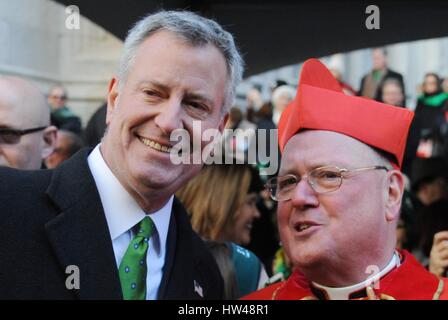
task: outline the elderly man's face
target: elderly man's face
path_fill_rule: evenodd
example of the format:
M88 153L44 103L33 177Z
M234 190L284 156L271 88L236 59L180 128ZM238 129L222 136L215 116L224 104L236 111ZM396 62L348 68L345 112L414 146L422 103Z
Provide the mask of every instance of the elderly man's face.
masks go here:
M342 184L338 190L324 194L317 194L304 179L294 189L291 200L278 202L278 216L279 228L283 244L294 265L305 270L317 265L337 262L352 261L361 257L378 257L378 253L388 249L394 240L395 226L391 222L397 219L401 194L394 194L395 198L392 201L388 185L390 173L383 170L373 170L355 174L343 180ZM309 130L300 133L291 138L285 147L281 163L280 176L291 173L301 177L314 168L330 165L350 169L382 164L375 160L374 152L360 141L338 133L327 131ZM301 231L301 224L312 226ZM393 192L399 193L399 189Z
M107 115L108 131L104 141L102 150L108 164L128 191L134 195L145 209L152 211L164 204L168 198L200 170L201 165L173 164L165 147L172 147L176 142L170 142L170 135L174 129L185 128L193 139L193 121L201 121L201 133L206 129L213 128L222 130L226 119L221 112L224 101L228 76L225 59L218 49L211 45L192 47L169 31L159 31L145 40L140 46L125 83L119 88L117 80L112 81L110 90ZM147 199L152 194L158 194L157 199Z

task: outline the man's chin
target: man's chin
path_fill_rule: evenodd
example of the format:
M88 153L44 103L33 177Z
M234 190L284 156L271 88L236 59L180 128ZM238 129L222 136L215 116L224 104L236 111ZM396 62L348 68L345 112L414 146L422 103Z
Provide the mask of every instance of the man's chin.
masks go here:
M294 265L300 269L307 269L311 268L320 262L323 258L321 253L317 251L312 249L313 248L307 249L298 248L293 252L292 256L292 260Z
M168 172L154 172L151 170L147 170L149 171L144 171L140 172L135 175L135 180L137 184L145 187L151 189L163 189L167 188L174 183L176 179Z

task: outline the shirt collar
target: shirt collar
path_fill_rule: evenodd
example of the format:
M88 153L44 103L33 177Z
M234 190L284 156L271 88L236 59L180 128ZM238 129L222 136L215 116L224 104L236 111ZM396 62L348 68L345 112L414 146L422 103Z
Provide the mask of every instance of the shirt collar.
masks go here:
M99 144L94 149L88 157L88 164L94 178L100 197L108 225L110 234L112 241L119 237L124 233L128 232L147 215L139 206L135 200L126 190L112 172L104 160L101 153ZM156 212L149 214L155 226L155 250L159 256L165 250L174 196L171 196L165 205Z
M340 287L338 288L325 286L312 282L312 286L323 291L326 299L333 300L346 300L350 299L351 295L364 289L370 285L373 285L383 277L391 271L400 265L400 259L397 253L398 252L394 252L392 258L385 268L379 272L368 278L364 281L357 284L345 287Z

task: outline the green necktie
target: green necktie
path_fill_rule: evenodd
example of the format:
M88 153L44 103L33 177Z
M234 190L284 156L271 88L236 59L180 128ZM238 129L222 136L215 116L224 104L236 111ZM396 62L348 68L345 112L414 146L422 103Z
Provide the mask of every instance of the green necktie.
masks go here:
M146 216L139 224L138 229L136 234L130 243L124 256L120 264L119 270L119 274L124 300L146 300L146 281L147 271L146 258L149 244L149 240L154 230L154 225L150 217Z

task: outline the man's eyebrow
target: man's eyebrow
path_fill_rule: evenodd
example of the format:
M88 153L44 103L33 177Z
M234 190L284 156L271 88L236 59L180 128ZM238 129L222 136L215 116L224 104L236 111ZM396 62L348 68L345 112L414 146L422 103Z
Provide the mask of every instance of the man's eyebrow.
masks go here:
M165 91L169 89L170 88L166 85L156 80L152 80L150 81L141 81L139 84L139 86L150 85L154 86L161 90L165 90Z
M304 166L306 167L306 172L308 172L314 169L322 167L332 166L341 167L345 167L343 166L332 163L326 162L316 162L314 163L308 163ZM283 170L279 170L279 175L293 174L298 175L300 175L299 174L298 170L294 167L287 167Z
M284 169L281 168L278 173L278 176L283 176L289 174L293 174L297 175L298 174L297 170L293 167L287 167Z
M204 95L197 93L187 93L185 96L186 99L198 100L203 101L210 105L212 108L214 105L214 103L212 98L206 95Z
M186 93L185 98L194 100L198 100L206 102L206 103L212 107L214 106L214 102L212 98L212 97L198 93ZM170 90L169 86L166 85L156 80L153 80L149 81L142 81L138 84L141 86L144 85L148 85L148 84L156 87L161 90L166 91Z

